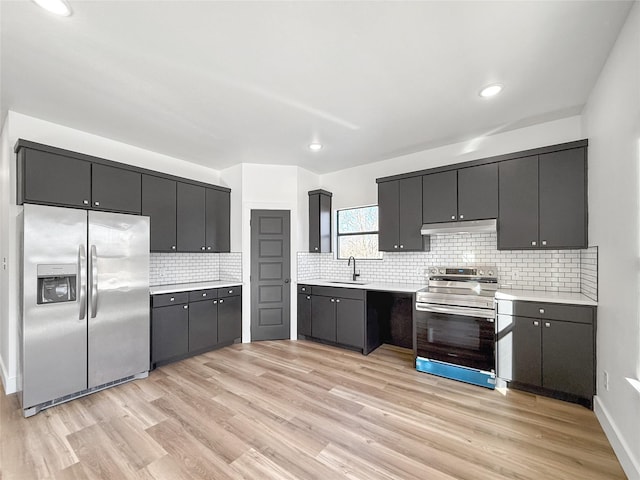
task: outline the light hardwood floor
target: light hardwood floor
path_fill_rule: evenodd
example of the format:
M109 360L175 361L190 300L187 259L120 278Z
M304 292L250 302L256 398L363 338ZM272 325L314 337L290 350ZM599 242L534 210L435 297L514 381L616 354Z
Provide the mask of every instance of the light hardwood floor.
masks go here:
M414 371L410 351L385 345L368 356L305 341L277 341L234 345L155 370L148 379L132 382L43 411L30 419L22 419L16 395L2 396L0 433L2 479L216 479L429 479L508 480L516 479L567 479L594 480L626 478L593 413L584 407L514 391L492 391Z

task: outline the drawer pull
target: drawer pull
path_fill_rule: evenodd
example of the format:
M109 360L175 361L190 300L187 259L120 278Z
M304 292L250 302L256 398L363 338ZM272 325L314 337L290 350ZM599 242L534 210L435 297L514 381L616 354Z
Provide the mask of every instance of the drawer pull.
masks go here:
M170 297L170 301L172 302L176 300L175 299L174 297Z
M206 297L207 295L208 294L204 293L203 292L202 297Z
M336 299L336 303L339 303L340 301L340 299Z
M549 328L551 326L550 322L545 322L545 324L544 324L546 328Z
M542 308L540 308L539 311L540 314L544 314L545 312L546 311Z
M222 299L218 301L220 302L219 303L221 304L225 301Z
M184 309L188 309L188 305L184 305L183 308Z
M217 304L219 302L217 300L213 300L213 304Z
M230 294L234 293L233 292L232 288L231 290L228 290L229 295Z
M335 299L331 298L331 300L330 300L332 303L335 302Z
M538 325L539 327L539 321L533 321L533 325L537 327Z
M311 298L311 296L306 296L306 297L309 301Z

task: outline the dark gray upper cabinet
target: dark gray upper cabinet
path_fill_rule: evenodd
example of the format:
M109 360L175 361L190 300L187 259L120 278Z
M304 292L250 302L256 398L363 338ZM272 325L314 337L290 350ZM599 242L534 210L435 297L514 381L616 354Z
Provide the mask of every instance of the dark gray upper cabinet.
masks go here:
M315 190L309 192L309 252L316 253L327 253L331 252L331 201L332 193L324 190Z
M419 176L405 179L378 183L379 244L379 251L420 251L425 249L425 243L420 231L422 220L422 180Z
M18 204L25 202L43 204L89 208L91 199L91 163L62 155L42 151L23 148L18 151Z
M457 214L457 171L453 170L422 176L422 197L423 199L422 212L423 223L436 223L454 221L458 219Z
M92 164L92 200L91 204L94 209L118 212L141 214L141 174L137 172L109 166L97 164Z
M399 180L378 183L378 204L379 248L380 251L398 251L399 245L400 220L399 213L400 208L399 185Z
M551 248L587 248L586 193L586 148L580 148L539 155L539 236L540 246Z
M157 252L173 252L177 250L176 237L176 183L175 181L149 175L142 175L142 197L141 214L150 217L150 250Z
M537 155L503 162L499 163L499 206L498 229L498 249L511 249L538 248L538 168Z
M205 239L205 188L189 184L178 182L177 185L177 251L182 252L202 252L206 250Z
M205 195L206 207L206 230L205 235L207 252L230 252L230 193L224 191L212 189L206 189Z
M587 248L586 148L581 147L507 161L499 163L499 202L498 249Z
M458 175L457 181L458 203L458 220L477 220L497 218L498 214L498 164L494 163L492 164L482 165L460 169L457 171Z

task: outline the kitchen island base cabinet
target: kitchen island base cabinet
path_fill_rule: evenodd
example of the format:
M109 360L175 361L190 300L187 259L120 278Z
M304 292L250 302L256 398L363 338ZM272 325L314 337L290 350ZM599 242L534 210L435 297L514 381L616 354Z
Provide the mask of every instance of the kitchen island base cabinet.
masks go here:
M498 377L509 382L514 387L579 403L591 408L593 396L595 392L595 307L586 306L498 300L497 339Z

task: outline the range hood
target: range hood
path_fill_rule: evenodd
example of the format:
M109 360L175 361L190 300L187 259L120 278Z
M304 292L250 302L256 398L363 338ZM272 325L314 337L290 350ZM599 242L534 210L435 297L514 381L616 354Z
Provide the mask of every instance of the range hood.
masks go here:
M488 219L486 220L465 221L447 222L441 223L423 224L421 228L421 235L439 235L465 233L487 233L496 232L497 228L497 223L496 219Z

